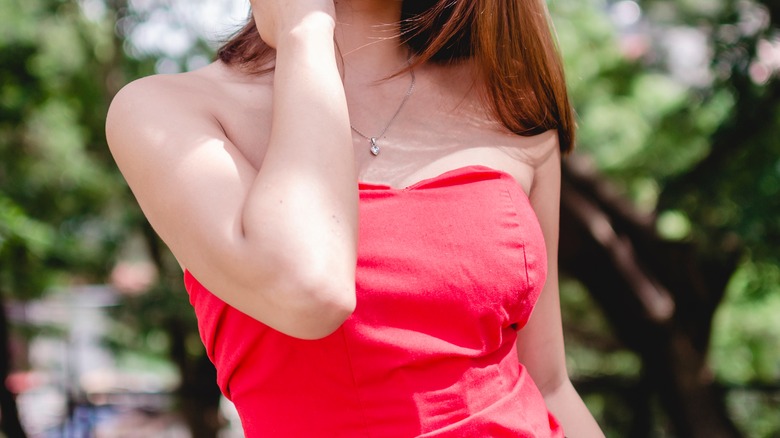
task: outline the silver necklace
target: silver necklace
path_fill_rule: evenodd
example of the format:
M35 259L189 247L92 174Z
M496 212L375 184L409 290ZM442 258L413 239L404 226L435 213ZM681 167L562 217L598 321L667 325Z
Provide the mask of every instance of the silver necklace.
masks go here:
M351 129L356 133L367 140L368 140L372 155L377 156L381 150L377 142L385 133L399 114L414 90L416 79L415 74L413 69L410 69L411 81L410 85L397 110L396 111L378 135L374 136L369 136L360 131L354 126L350 124Z

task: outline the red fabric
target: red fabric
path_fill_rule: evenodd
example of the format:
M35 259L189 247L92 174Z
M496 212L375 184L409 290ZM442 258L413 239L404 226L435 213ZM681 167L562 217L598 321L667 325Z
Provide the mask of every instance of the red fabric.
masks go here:
M544 401L516 354L516 330L525 326L547 276L545 247L539 224L522 188L506 173L479 166L457 169L402 189L360 183L360 227L357 276L357 309L335 333L321 340L309 341L288 337L239 312L210 293L187 271L185 283L198 318L202 340L218 370L218 382L225 395L236 404L247 437L563 437L562 430L545 406Z

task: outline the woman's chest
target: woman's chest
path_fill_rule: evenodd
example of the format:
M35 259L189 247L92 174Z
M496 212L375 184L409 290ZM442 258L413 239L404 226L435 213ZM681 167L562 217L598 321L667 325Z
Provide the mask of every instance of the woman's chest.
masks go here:
M466 166L426 180L404 189L365 185L361 185L360 226L357 275L358 314L386 320L395 319L392 325L417 324L434 314L445 315L453 326L448 332L456 333L459 325L465 334L478 334L473 323L486 324L486 329L493 330L514 324L523 325L538 296L546 274L546 258L544 242L536 217L521 187L507 173L480 166ZM483 342L476 336L475 343Z

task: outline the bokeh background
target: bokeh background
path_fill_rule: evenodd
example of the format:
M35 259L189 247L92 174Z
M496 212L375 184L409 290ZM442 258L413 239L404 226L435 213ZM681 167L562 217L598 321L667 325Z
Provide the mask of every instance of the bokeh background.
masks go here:
M549 0L580 125L577 152L565 159L561 231L562 292L569 368L575 384L609 437L780 437L780 87L780 2L773 0ZM108 153L102 128L111 97L127 82L145 75L195 69L211 61L215 47L241 25L247 14L247 0L4 0L0 4L0 327L0 435L11 437L190 437L241 437L235 413L215 388L215 371L204 354L177 265L144 220Z

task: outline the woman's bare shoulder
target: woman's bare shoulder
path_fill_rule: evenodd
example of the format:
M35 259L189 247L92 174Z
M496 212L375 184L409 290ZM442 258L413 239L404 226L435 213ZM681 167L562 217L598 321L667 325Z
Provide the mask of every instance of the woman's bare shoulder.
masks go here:
M175 74L160 74L139 78L127 84L117 93L112 102L112 107L121 106L127 106L151 118L159 111L167 112L173 110L180 114L195 114L200 111L212 109L216 110L222 100L229 98L225 89L230 87L230 82L236 80L227 73L226 68L218 63L214 63L195 71Z
M134 80L123 87L112 100L106 119L106 136L109 147L118 165L126 176L136 173L145 173L149 163L166 163L199 147L210 140L225 141L226 137L219 121L215 114L219 109L219 83L214 74L202 69L196 72L165 75L154 75Z
M172 143L183 144L182 140L213 138L232 142L257 165L259 158L252 155L257 155L270 127L270 120L273 92L273 75L247 75L218 61L196 71L178 74L149 76L129 83L117 94L111 105L106 126L109 137L123 139L130 135L134 140L130 143L114 141L117 145L130 144L135 148L139 140L151 146Z
M530 136L525 136L513 134L510 143L499 147L505 154L518 161L524 163L532 169L536 169L540 166L548 161L552 156L559 155L558 153L560 148L558 138L557 130L549 130L538 134Z
M108 112L107 125L107 130L127 124L138 126L163 126L174 120L192 118L196 120L206 107L207 97L208 81L200 75L191 73L153 75L137 79L125 85L114 97Z

